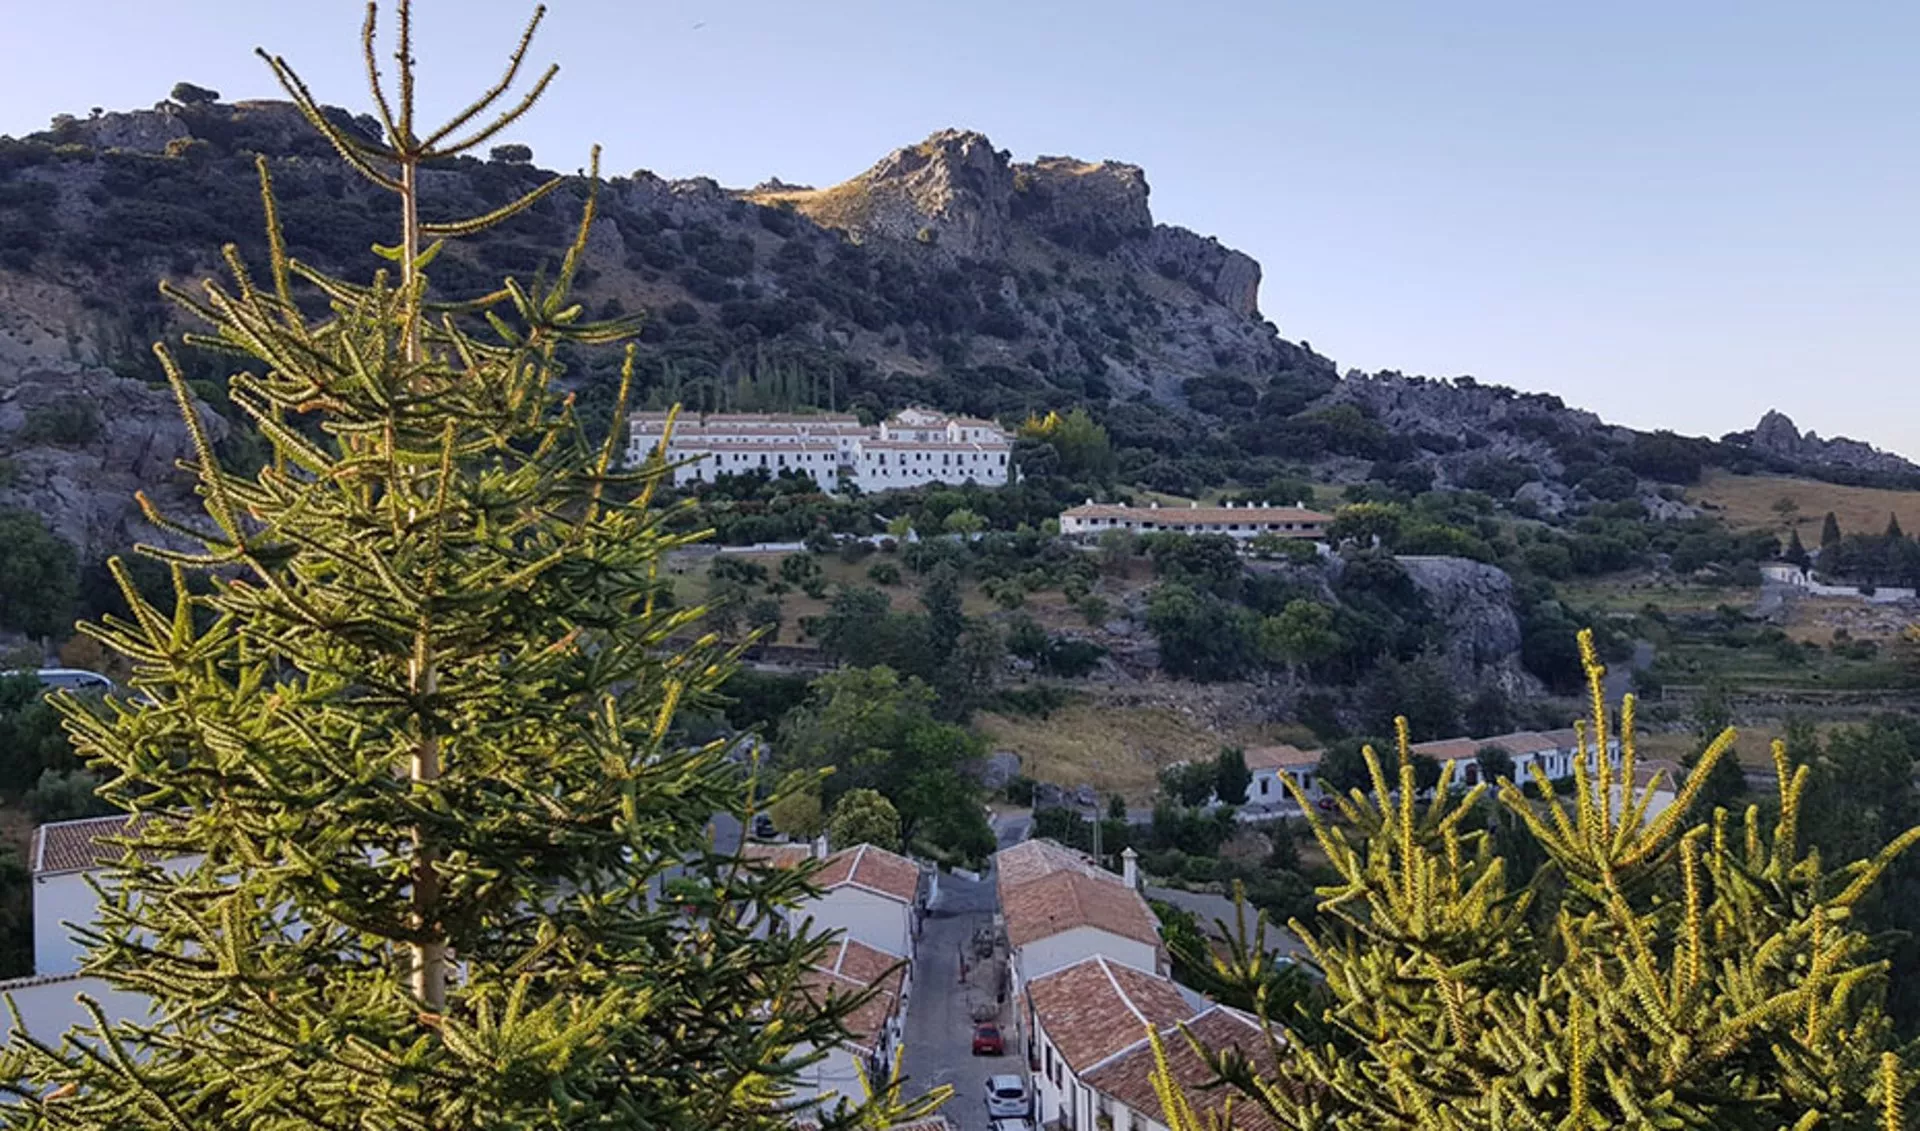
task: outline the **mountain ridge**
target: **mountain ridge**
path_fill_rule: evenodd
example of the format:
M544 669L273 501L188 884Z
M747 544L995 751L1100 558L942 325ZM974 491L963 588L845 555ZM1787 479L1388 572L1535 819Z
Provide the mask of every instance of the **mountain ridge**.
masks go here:
M1458 380L1348 371L1282 334L1257 307L1261 265L1223 242L1153 218L1147 172L1123 161L1044 156L1021 162L976 131L949 129L895 150L839 185L726 188L709 178L663 179L645 171L606 179L578 294L597 315L645 312L639 369L642 402L745 409L813 404L876 415L910 402L1005 419L1086 404L1112 433L1122 482L1187 494L1300 471L1343 483L1394 475L1444 486L1495 485L1550 511L1579 505L1596 470L1663 442L1567 406L1557 397ZM146 343L185 327L151 290L156 276L186 284L219 268L214 251L229 240L257 265L263 244L254 155L269 159L293 254L323 270L365 274L371 244L391 241L391 203L358 182L287 102L183 103L57 119L51 129L0 146L0 379L66 386L81 400L104 374L152 383L158 375ZM490 290L500 276L549 270L575 224L584 189L578 177L486 239L452 247L435 265L434 283L454 295ZM1765 424L1751 433L1683 440L1692 461L1920 482L1920 467L1853 441L1795 438ZM448 212L493 208L548 177L521 147L501 146L492 160L454 159L423 171L431 207ZM26 479L0 487L0 503L47 497L48 481L17 456L46 448L0 415L0 455L30 469ZM605 413L615 379L613 359L577 356L569 377L584 406ZM189 358L190 378L211 411L226 415L219 363ZM337 124L371 134L373 120L330 109ZM89 518L85 538L112 543L112 524Z

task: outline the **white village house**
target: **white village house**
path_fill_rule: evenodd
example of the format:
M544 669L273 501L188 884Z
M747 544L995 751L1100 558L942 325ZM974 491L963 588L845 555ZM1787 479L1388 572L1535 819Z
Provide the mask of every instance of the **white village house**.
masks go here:
M1257 807L1269 807L1292 801L1293 796L1285 781L1290 780L1301 789L1309 801L1317 801L1324 795L1317 774L1321 754L1317 751L1307 751L1288 744L1245 748L1243 752L1251 776L1245 804Z
M1037 1063L1034 1079L1035 1118L1040 1123L1092 1130L1104 1105L1087 1077L1121 1054L1146 1040L1147 1030L1171 1027L1199 1013L1205 1001L1170 980L1096 952L1032 980L1024 996L1030 1032L1028 1045L1032 1063Z
M748 843L743 854L782 867L792 867L812 857L824 861L811 880L821 894L804 900L789 914L797 921L812 919L818 928L840 930L849 938L886 952L912 959L927 907L937 890L937 874L904 856L866 843L828 854L824 837L812 843L765 844Z
M1011 954L1012 992L1017 996L1026 983L1092 955L1103 955L1155 975L1163 975L1169 966L1156 919L1139 892L1131 851L1126 856L1129 876L1115 876L1082 855L1049 840L1030 840L995 854L994 865L1002 920Z
M797 1085L796 1102L833 1105L839 1098L856 1105L865 1098L864 1081L884 1079L903 1034L906 1007L911 988L911 966L904 955L886 952L844 936L830 947L825 957L808 972L804 991L822 1001L835 997L850 997L872 990L874 995L855 1010L845 1023L850 1039L826 1050L823 1058L806 1067ZM795 1055L805 1055L811 1048L801 1048Z
M98 1000L110 1019L144 1017L149 1003L143 995L111 989L103 980L79 973L86 948L73 929L97 925L99 898L88 880L98 881L101 870L122 858L123 849L113 841L138 830L150 817L108 816L43 824L35 830L29 854L34 942L34 975L0 982L0 992L12 998L27 1032L40 1039L57 1042L63 1032L92 1021L75 999L82 993ZM182 856L161 861L162 868L181 873L198 864L198 856ZM3 1023L10 1029L13 1021L8 1016Z
M763 471L776 476L785 471L806 475L824 492L835 493L848 483L867 493L939 483L1001 486L1011 477L1012 438L993 421L908 408L870 428L848 414L686 414L674 418L670 434L666 412L636 412L629 417L628 466L639 467L660 452L673 467L675 485L712 480L719 476Z

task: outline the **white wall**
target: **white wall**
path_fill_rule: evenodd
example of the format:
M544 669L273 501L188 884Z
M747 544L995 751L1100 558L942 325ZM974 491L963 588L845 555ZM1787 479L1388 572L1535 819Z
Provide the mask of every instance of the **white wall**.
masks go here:
M1156 947L1097 928L1082 926L1030 942L1019 949L1016 960L1022 985L1095 955L1103 955L1110 959L1150 973L1158 973Z
M37 976L69 974L78 970L86 949L65 923L91 927L98 922L98 897L87 881L88 872L50 873L35 877L33 895L34 969ZM192 856L166 860L161 867L177 876L198 865L202 857ZM106 872L90 873L97 879L103 878Z
M829 1107L833 1106L837 1098L844 1097L850 1105L857 1105L865 1100L858 1052L842 1047L828 1049L825 1058L803 1070L795 1082L795 1101L802 1103L819 1101ZM795 1049L795 1056L805 1055L813 1046L801 1046Z
M77 1025L93 1025L92 1019L76 999L83 993L97 1001L110 1020L145 1019L149 1004L145 995L111 989L104 980L94 977L76 977L40 982L35 979L18 979L13 983L0 983L0 991L9 996L19 1011L26 1032L44 1042L57 1045L61 1036ZM0 1012L0 1028L10 1037L15 1029L10 1012Z
M909 906L856 887L843 886L826 892L817 898L802 901L793 914L796 921L811 917L818 928L837 928L854 940L896 955L909 957L913 955L912 910Z

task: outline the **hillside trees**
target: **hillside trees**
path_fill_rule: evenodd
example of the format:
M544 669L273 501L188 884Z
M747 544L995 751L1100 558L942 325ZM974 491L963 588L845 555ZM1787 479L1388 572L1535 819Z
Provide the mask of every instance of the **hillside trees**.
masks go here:
M33 637L61 637L71 630L79 584L79 568L74 550L65 540L53 533L39 516L24 510L0 507L0 625Z
M872 789L853 789L842 795L835 805L827 823L829 843L839 849L865 844L896 852L902 849L900 816L892 803L883 795Z
M157 349L192 435L204 516L149 516L195 552L146 549L173 569L173 606L151 604L115 563L132 616L87 626L91 636L132 659L142 696L96 715L68 697L59 703L72 737L118 807L159 815L134 831L85 963L88 974L156 1003L151 1020L109 1022L96 1005L72 1044L14 1032L3 1072L15 1090L5 1121L34 1128L289 1131L295 1128L785 1128L793 1081L818 1050L842 1038L854 999L817 1000L805 980L825 941L809 930L768 932L769 916L804 896L807 874L760 870L714 850L706 827L716 812L744 817L757 801L717 745L683 749L667 739L678 703L711 697L732 665L713 644L669 645L700 616L662 601L661 555L680 544L651 503L656 473L618 474L615 437L589 433L557 386L559 349L616 342L630 326L584 323L566 297L593 222L594 196L556 272L478 299L488 328L443 315L428 275L443 238L489 226L555 190L545 187L470 222L422 222L419 169L478 144L519 115L548 82L490 124L485 116L527 53L528 28L499 87L440 130L415 121L409 11L400 4L399 98L389 101L374 74L386 141L341 132L280 58L268 61L300 108L354 170L401 205L391 271L361 285L290 264L262 163L270 251L257 278L230 249L233 281L170 295L210 325L212 342L258 368L231 379L232 398L273 443L273 459L245 476L223 468L210 450L172 350ZM703 895L676 914L654 911L652 894L669 872ZM221 583L195 596L187 578L212 574ZM199 862L168 870L152 861L183 855ZM836 1127L865 1115L821 1112ZM365 51L374 71L372 8Z
M925 833L938 846L977 849L985 821L975 801L979 790L966 768L984 753L981 741L962 727L935 718L936 693L922 681L884 667L843 669L815 680L806 703L783 720L779 750L787 768L828 772L822 794L831 813L848 791L874 790L892 804L899 817L901 843L910 844Z
M1778 747L1778 812L1701 813L1699 792L1714 763L1727 756L1732 733L1719 737L1670 808L1648 820L1648 791L1632 786L1637 747L1631 701L1623 705L1623 765L1589 774L1580 759L1573 802L1550 800L1543 814L1511 782L1498 785L1499 804L1546 860L1530 884L1494 849L1483 820L1469 819L1488 786L1457 796L1446 778L1431 805L1419 805L1403 727L1397 767L1368 758L1371 795L1342 800L1342 825L1305 812L1338 880L1323 887L1317 925L1292 923L1327 976L1329 1036L1271 1014L1265 1021L1273 1044L1250 1057L1201 1052L1245 1104L1289 1131L1475 1127L1740 1129L1899 1128L1916 1081L1915 1051L1897 1040L1881 1007L1889 972L1852 916L1920 834L1907 828L1860 860L1836 869L1808 850L1799 825L1808 797L1808 774ZM1159 1083L1168 1127L1190 1131L1206 1126L1194 1106L1218 1107L1218 1093L1186 1098L1168 1078L1163 1057ZM1590 638L1581 640L1595 706L1587 741L1604 746L1610 727ZM1263 972L1245 960L1229 963L1228 980L1256 987Z

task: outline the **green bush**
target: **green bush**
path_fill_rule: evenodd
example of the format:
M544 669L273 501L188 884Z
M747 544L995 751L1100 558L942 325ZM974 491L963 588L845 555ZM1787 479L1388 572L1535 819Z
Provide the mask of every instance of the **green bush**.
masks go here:
M72 448L84 446L98 437L102 429L102 423L97 410L90 402L76 398L65 398L50 404L35 406L27 410L20 440L27 445L49 445Z

